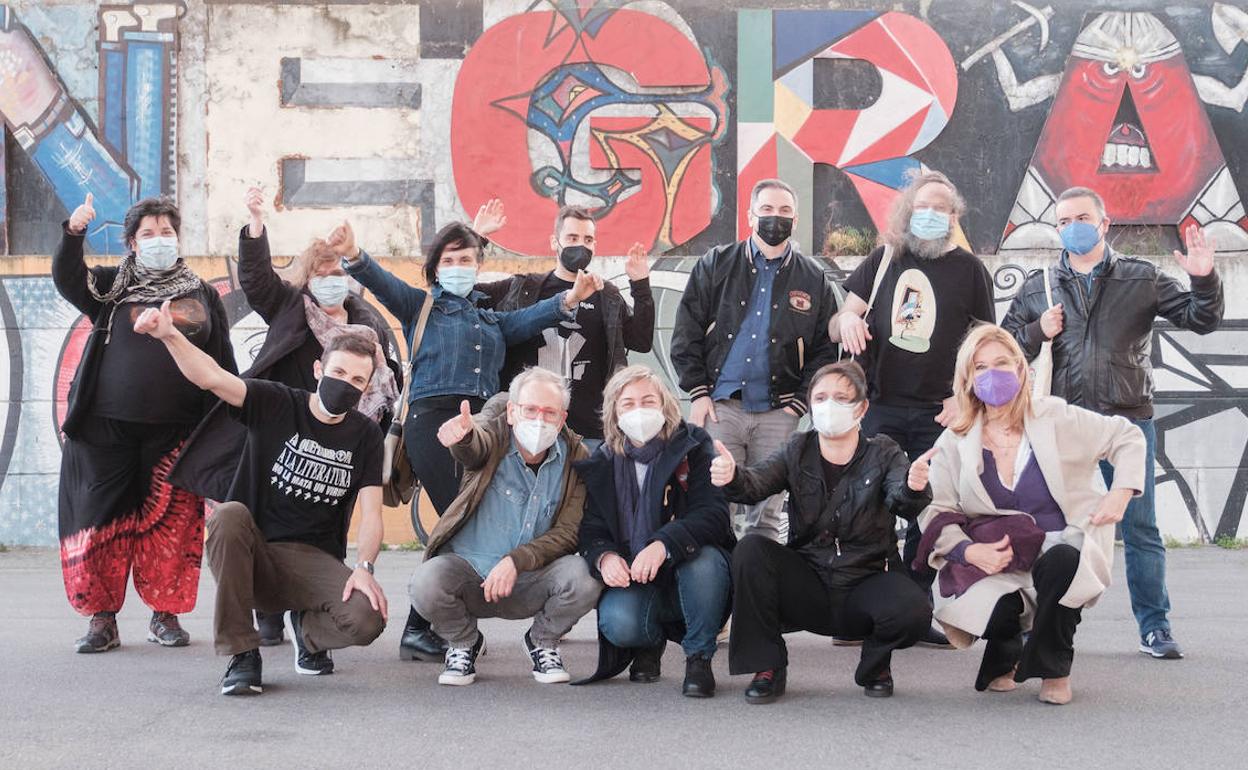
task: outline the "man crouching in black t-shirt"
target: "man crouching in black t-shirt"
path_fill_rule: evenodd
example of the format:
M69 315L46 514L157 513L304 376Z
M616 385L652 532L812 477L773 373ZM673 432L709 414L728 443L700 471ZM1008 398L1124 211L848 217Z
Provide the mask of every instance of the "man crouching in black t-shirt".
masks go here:
M358 335L342 334L329 343L313 369L319 385L315 394L273 382L240 378L222 369L213 359L190 343L173 325L168 301L158 310L150 307L136 320L134 331L162 340L185 378L227 403L230 415L248 428L247 442L227 502L217 507L208 523L207 554L218 587L214 615L216 653L232 656L222 681L222 695L258 694L262 691L258 634L252 625L252 610L279 611L289 607L297 673L317 675L334 671L328 650L372 643L383 631L388 611L385 595L371 573L383 537L381 475L383 440L376 423L354 410L374 371L374 343ZM357 493L363 514L358 540L359 560L351 571L344 564L347 532Z

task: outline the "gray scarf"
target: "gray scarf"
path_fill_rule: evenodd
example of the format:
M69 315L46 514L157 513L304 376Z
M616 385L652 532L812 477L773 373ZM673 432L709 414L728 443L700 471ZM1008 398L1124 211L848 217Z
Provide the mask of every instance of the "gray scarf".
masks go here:
M150 304L184 296L199 290L203 284L202 280L188 267L183 259L179 258L173 267L166 270L152 270L139 264L134 253L129 253L122 261L108 291L103 293L99 291L94 272L87 271L87 286L92 297L101 302L110 304L105 345L111 340L111 325L118 305L127 302Z

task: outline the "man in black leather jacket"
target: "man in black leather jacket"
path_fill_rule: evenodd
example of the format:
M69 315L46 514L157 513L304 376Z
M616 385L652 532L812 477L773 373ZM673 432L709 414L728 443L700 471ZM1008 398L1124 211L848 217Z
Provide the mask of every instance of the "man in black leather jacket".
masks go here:
M1154 492L1154 455L1156 436L1153 421L1153 388L1150 359L1153 321L1158 316L1179 327L1204 335L1217 329L1224 310L1223 288L1214 267L1214 245L1195 224L1185 231L1187 254L1175 251L1174 258L1190 278L1190 290L1149 262L1116 254L1104 241L1110 222L1099 194L1080 186L1061 193L1056 204L1057 225L1065 247L1057 265L1048 269L1053 305L1046 300L1044 274L1039 270L1028 277L1001 324L1015 336L1030 360L1039 354L1043 342L1052 340L1053 369L1052 394L1102 414L1126 416L1142 429L1148 442L1145 491L1130 503L1121 525L1130 597L1141 637L1139 650L1156 658L1179 658L1183 656L1172 636L1168 619L1170 604L1165 584L1165 548L1156 524ZM1102 464L1108 482L1111 470Z

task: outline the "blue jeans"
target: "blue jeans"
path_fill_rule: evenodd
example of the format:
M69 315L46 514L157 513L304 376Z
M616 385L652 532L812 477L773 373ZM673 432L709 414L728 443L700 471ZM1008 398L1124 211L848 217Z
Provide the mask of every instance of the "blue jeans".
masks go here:
M675 579L663 584L631 584L625 588L607 587L598 604L598 627L603 636L614 645L625 648L644 648L661 646L666 640L662 624L684 621L685 631L681 644L686 656L698 654L711 659L716 649L716 638L727 613L731 581L728 555L716 546L708 545L700 548L696 556L675 567Z
M1128 505L1120 527L1125 553L1126 576L1132 608L1141 636L1160 629L1170 630L1167 616L1170 609L1170 602L1165 582L1165 548L1156 522L1154 477L1156 434L1153 419L1132 420L1143 432L1147 445L1144 490L1142 496L1133 498ZM1107 485L1112 484L1113 468L1108 462L1101 461L1101 469Z

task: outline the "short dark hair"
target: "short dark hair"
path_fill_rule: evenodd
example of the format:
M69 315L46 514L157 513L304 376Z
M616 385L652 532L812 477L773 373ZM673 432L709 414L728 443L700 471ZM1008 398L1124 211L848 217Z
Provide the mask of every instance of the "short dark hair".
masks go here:
M143 219L147 217L168 217L175 232L180 234L180 215L177 205L172 199L165 197L154 197L141 200L134 204L127 212L124 219L124 235L127 246L135 238Z
M564 221L570 218L585 221L595 222L595 218L590 210L584 206L566 205L560 208L556 216L554 233L557 238L559 236Z
M788 193L793 198L795 211L797 209L798 201L798 196L796 191L792 186L777 178L767 178L759 181L752 187L750 198L750 211L755 206L762 191L769 189L778 189Z
M444 251L466 248L475 248L478 252L478 263L483 262L483 253L484 241L469 225L461 222L452 222L439 230L435 236L425 260L423 272L429 286L433 286L437 278L437 268Z
M835 375L847 379L854 391L855 403L864 400L867 395L867 387L866 376L861 366L853 360L845 360L825 365L817 370L811 380L810 390L812 391L819 382L826 377ZM808 392L808 402L810 397Z
M1089 198L1093 203L1099 217L1103 220L1106 216L1106 206L1102 197L1095 191L1090 188L1082 186L1077 186L1066 189L1058 196L1055 203L1077 198Z
M322 366L327 364L332 353L339 351L366 358L376 367L376 342L363 334L352 332L344 332L333 337L325 347L321 359Z

